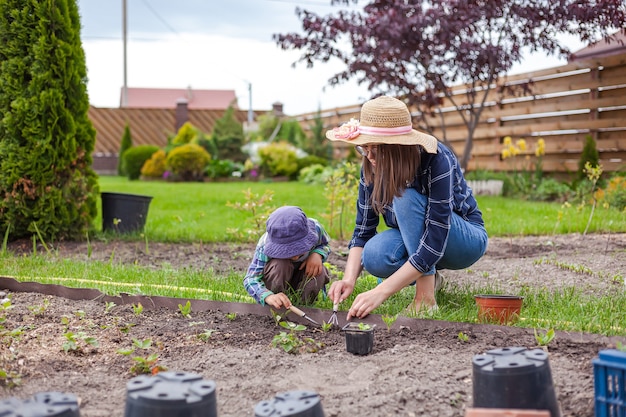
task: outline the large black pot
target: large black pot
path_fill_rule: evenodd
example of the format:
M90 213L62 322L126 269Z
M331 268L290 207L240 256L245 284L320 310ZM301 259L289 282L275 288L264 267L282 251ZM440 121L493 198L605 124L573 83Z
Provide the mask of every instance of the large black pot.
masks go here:
M147 218L149 206L153 197L141 195L110 192L101 192L102 206L102 225L103 231L111 230L122 233L135 232L142 232Z

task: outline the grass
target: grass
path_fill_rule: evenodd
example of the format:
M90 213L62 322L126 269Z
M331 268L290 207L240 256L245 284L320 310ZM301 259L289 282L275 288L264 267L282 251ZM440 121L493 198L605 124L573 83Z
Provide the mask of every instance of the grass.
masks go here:
M227 202L244 202L244 191L248 189L260 196L270 189L273 193L272 208L286 204L301 206L308 215L324 222L327 203L322 186L310 186L294 182L194 183L133 182L117 177L101 177L100 184L102 192L123 192L153 196L144 233L124 236L148 247L151 241L172 242L224 242L234 239L227 229L240 227L250 220L250 214L228 207ZM157 269L116 263L113 248L109 262L60 259L53 251L21 258L3 252L1 275L14 277L19 280L59 284L71 287L98 289L108 294L126 293L237 302L253 302L242 287L242 275L233 273L219 277L211 270L174 269L166 263ZM523 317L516 325L520 326L626 336L626 316L618 313L626 303L626 293L622 291L602 296L587 294L580 288L569 288L555 292L538 289L525 288L522 294L525 298ZM559 204L529 202L497 197L478 196L490 236L549 235L555 233L581 232L586 226L589 216L589 208L563 207ZM448 286L438 295L441 308L433 318L461 322L474 322L477 314L473 296L477 293L497 293L497 289L466 286L458 287ZM623 232L626 228L626 213L597 207L590 229L591 232ZM414 289L409 287L389 299L373 313L392 316L400 313L412 299ZM352 296L341 305L340 309L347 309L355 295L376 285L376 278L366 274L359 280ZM331 310L332 302L320 295L315 307ZM99 231L91 239L110 239L114 237ZM336 279L342 277L342 271L333 270ZM347 220L344 230L351 230ZM97 217L96 225L101 224L101 217Z

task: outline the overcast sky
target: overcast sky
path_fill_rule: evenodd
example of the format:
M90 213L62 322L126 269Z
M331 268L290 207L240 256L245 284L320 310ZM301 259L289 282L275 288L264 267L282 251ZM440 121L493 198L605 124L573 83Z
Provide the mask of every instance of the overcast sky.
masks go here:
M354 82L338 87L327 87L327 79L344 68L337 62L317 64L312 70L299 63L294 69L291 64L297 60L298 52L281 51L271 39L274 33L301 32L301 26L294 9L299 6L323 15L336 12L338 7L331 7L329 0L127 0L127 84L131 87L218 89L235 90L240 108L248 110L251 98L253 110L270 110L274 102L283 102L285 113L292 115L340 106L357 104L369 97L367 90ZM89 95L91 104L100 107L118 107L124 78L123 19L123 0L78 0L82 29L81 35L87 61ZM558 65L562 62L544 60L541 67Z

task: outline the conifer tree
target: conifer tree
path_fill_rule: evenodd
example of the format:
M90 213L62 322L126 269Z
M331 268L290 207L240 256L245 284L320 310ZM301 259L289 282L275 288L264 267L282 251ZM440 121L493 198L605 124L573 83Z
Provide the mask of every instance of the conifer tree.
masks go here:
M97 212L96 199L98 195L97 176L91 167L95 136L95 131L88 117L89 104L86 89L86 65L80 37L80 22L76 0L43 0L37 1L3 0L0 4L0 109L2 115L0 122L0 225L3 231L10 227L10 240L38 234L46 240L74 239L83 237L92 226Z
M117 171L118 176L123 176L127 175L125 169L123 155L125 151L129 149L133 146L131 133L129 124L126 123L123 135L121 141L120 148L118 156L118 160Z

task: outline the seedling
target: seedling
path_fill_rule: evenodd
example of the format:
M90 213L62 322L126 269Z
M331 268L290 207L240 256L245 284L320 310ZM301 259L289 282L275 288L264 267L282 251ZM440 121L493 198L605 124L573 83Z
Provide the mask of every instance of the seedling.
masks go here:
M70 351L77 352L82 352L83 348L80 344L86 345L90 345L97 348L99 345L98 341L93 337L89 336L84 332L73 333L73 332L68 331L63 334L66 339L62 346L63 350L67 353Z
M205 329L205 331L199 334L198 337L201 341L206 342L210 339L215 330L209 329Z
M132 358L135 363L130 369L130 373L135 375L144 374L150 374L154 375L160 372L168 370L163 366L157 364L159 359L158 354L154 353L145 357L139 356L135 356ZM141 349L145 350L151 348L152 344L151 339L140 340L133 337L133 346L129 349L119 349L117 353L128 356L134 353L136 349Z
M81 310L78 310L74 312L74 314L75 316L80 319L84 319L86 315L85 311Z
M397 313L396 315L382 315L382 319L386 325L388 330L389 331L397 319L398 317Z
M137 316L141 315L143 311L143 307L141 303L137 303L137 305L133 304L132 303L132 308L135 315Z
M554 329L549 329L541 334L538 333L536 329L534 329L534 332L535 338L539 346L547 346L555 337L555 333Z
M106 302L105 305L105 313L107 313L107 314L117 305L113 302Z
M230 321L234 321L236 319L237 315L238 314L234 312L232 313L227 313L226 316Z
M616 344L616 348L621 351L626 352L626 344L620 343L622 342L617 342Z
M371 329L372 328L371 325L361 322L359 323L358 324L358 329L362 331L366 331Z
M49 305L49 299L45 298L43 302L43 305L37 306L28 306L28 310L35 316L40 316L44 314L46 310Z
M178 305L179 310L183 317L187 318L191 318L191 312L192 310L191 305L189 299L185 305L179 304Z
M302 338L298 337L297 332L305 330L306 326L287 321L278 323L283 327L289 330L289 332L281 332L272 339L272 347L280 347L286 352L292 354L307 352L313 353L318 351L323 347L323 343L319 343L308 337Z
M470 337L466 334L462 332L459 332L458 337L458 339L462 342L468 342L469 338Z
M321 327L322 331L327 332L331 330L333 325L332 323L328 323L325 321L323 321L321 325Z

